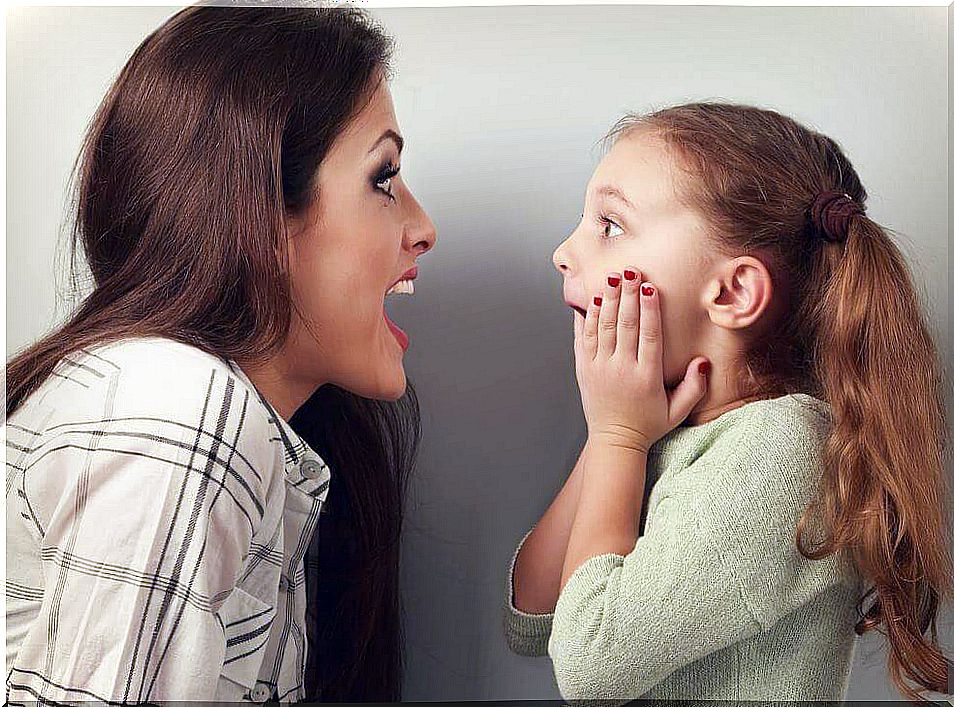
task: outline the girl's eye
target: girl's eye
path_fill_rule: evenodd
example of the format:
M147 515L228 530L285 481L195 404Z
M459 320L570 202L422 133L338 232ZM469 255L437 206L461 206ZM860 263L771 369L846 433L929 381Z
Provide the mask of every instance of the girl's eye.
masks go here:
M622 228L612 220L602 215L600 215L598 219L603 227L603 238L615 238L622 234ZM610 235L607 230L611 231L613 227L619 229L619 232L614 235Z

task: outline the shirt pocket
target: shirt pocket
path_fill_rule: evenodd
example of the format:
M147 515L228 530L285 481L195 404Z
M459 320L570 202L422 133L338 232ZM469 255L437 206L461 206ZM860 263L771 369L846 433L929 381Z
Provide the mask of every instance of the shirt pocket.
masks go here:
M256 684L276 611L274 606L239 587L235 587L218 610L225 636L225 657L221 675L226 678L246 688L253 688Z

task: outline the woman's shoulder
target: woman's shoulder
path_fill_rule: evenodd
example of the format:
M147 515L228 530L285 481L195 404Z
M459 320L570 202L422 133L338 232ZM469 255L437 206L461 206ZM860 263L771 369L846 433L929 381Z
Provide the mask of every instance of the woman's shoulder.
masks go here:
M62 429L76 422L122 425L124 421L137 421L175 429L216 432L217 428L275 438L270 414L258 394L232 367L232 362L190 344L159 336L124 338L75 350L62 357L42 385L15 412L12 419L35 434L51 427Z
M209 375L214 371L224 373L229 370L228 361L195 345L163 336L140 336L123 338L83 348L70 354L67 358L79 363L92 373L102 378L113 377L143 377L154 380L184 380L192 382L198 377Z
M276 423L264 401L229 361L184 343L157 337L118 340L77 350L61 358L51 375L7 420L7 448L15 453L7 468L30 475L35 497L52 505L79 483L79 471L91 467L101 474L138 475L140 486L148 479L161 484L174 475L190 470L221 482L227 495L245 508L243 499L250 495L254 507L262 506L277 474L284 470L285 453Z
M194 345L162 336L142 336L125 338L79 349L65 356L58 365L58 369L66 368L74 378L88 385L112 389L111 396L116 397L119 392L133 393L140 389L163 399L190 400L198 396L204 399L210 387L214 387L217 381L228 382L231 389L246 389L246 384L234 373L228 360Z

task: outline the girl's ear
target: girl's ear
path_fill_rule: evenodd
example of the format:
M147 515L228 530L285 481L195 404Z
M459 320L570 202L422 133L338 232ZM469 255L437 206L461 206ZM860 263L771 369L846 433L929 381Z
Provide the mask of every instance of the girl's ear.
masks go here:
M728 329L743 329L753 326L765 312L771 303L773 292L773 284L767 267L757 258L750 256L741 256L725 262L708 283L705 294L705 304L711 321L718 326Z

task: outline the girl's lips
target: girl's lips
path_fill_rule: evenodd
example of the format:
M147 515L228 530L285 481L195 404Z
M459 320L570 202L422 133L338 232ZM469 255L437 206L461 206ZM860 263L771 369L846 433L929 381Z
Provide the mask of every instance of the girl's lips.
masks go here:
M385 309L384 314L384 318L388 327L404 351L408 350L409 344L409 336L389 318Z

